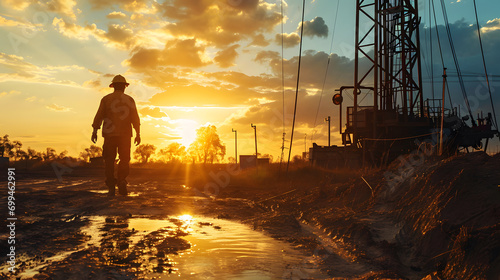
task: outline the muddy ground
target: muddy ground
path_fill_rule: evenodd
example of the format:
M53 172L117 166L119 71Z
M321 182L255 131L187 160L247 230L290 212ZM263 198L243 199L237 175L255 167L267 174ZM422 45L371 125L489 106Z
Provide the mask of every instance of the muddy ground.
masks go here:
M230 166L136 166L132 168L128 197L107 197L101 169L94 167L73 167L58 178L50 166L37 167L26 170L16 167L16 275L7 273L8 234L3 227L0 247L1 279L164 279L174 277L178 279L491 279L500 280L500 155L491 157L483 153L471 153L444 160L414 155L400 159L384 170L345 170L327 171L304 166L293 167L287 176L276 166L255 170L239 171ZM2 192L0 208L7 209L7 196ZM6 221L6 211L2 211L2 220Z

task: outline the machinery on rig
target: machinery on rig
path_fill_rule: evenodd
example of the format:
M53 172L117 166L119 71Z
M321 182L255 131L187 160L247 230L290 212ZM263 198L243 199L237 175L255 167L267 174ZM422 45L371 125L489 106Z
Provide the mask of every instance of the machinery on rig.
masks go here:
M436 147L435 151L449 156L463 149L487 149L488 140L498 134L498 130L492 129L495 120L489 112L486 116L479 115L475 120L469 107L468 113L465 117L460 116L459 108L446 109L444 95L446 76L446 68L443 74L443 99L424 99L422 88L418 0L357 0L356 11L354 85L341 87L332 99L334 104L339 106L339 129L342 136L342 146L319 146L314 143L309 152L312 164L327 167L346 167L379 166L389 163L400 155L407 154L425 145ZM372 94L373 98L368 104L359 105L364 101L360 97L368 92ZM353 106L343 106L344 96L352 94ZM365 30L361 27L362 22L369 22L369 28ZM345 123L342 116L344 109L346 114ZM483 148L482 140L486 140Z

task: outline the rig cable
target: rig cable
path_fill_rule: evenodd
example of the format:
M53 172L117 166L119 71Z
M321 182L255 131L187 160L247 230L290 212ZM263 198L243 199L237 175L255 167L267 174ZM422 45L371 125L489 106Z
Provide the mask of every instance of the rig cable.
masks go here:
M464 98L465 104L468 110L471 120L472 126L475 127L477 126L472 113L469 102L462 76L461 77L461 72L456 52L453 41L450 27L445 4L444 0L441 0L442 11L445 22L445 25L453 58L454 59L454 63L457 71L459 82L461 88L462 94Z
M336 29L338 15L340 0L338 0L337 3L335 17L331 40L330 49L328 54L328 58L324 77L320 96L317 108L317 110L313 127L313 135L312 133L311 141L313 141L315 134L315 130L320 109L320 107L324 90L325 84L326 84L327 76L331 59L331 55L333 47L334 39L334 37Z
M485 59L484 51L482 42L480 26L479 25L477 9L476 4L476 0L473 0L475 15L476 19L476 23L479 41L482 58L483 65L486 79L486 81L489 93L493 116L493 122L494 126L498 131L498 125L496 117L495 109L493 100L492 95L487 68L486 64Z
M301 30L300 34L299 51L297 74L296 91L295 97L294 110L292 124L291 137L289 151L286 172L288 174L289 167L292 150L295 123L296 117L297 105L299 89L300 76L302 52L303 31L304 27L305 4L305 0L303 0L302 9Z

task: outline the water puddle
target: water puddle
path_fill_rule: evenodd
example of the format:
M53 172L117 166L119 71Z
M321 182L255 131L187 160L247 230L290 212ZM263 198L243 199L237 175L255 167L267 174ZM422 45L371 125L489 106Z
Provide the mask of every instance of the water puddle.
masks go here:
M100 194L108 194L109 191L107 190L89 190L89 192ZM129 192L127 195L127 196L132 197L136 197L140 195L140 193L136 192Z
M189 215L184 215L166 220L154 220L146 218L139 218L129 219L129 229L145 234L162 229L167 229L171 231L181 232L182 238L190 243L190 249L180 250L169 256L169 260L175 269L166 273L146 273L146 278L163 279L245 279L249 280L258 279L303 279L305 275L308 278L323 279L328 277L312 266L309 259L285 243L274 239L254 230L246 225L226 220L203 217L193 217Z
M143 217L138 218L94 216L88 217L90 223L80 231L90 237L74 251L59 252L51 258L47 258L44 263L25 271L17 276L32 277L41 269L63 259L71 266L71 254L77 252L97 252L93 257L98 256L105 263L112 265L119 265L138 275L143 279L244 279L248 280L259 279L326 279L327 275L322 273L315 264L310 263L310 259L285 243L274 239L243 224L226 220L187 215L183 215L160 220Z
M57 189L69 188L72 187L84 185L90 183L88 182L93 182L90 180L76 180L70 183L62 183L57 186Z
M202 222L194 222L190 228L194 231L184 238L192 245L189 253L178 256L174 259L178 262L179 276L183 279L292 279L299 273L303 275L303 271L297 271L296 267L302 267L302 263L306 258L287 244L273 239L260 232L256 232L246 225L224 220L202 218ZM309 270L309 277L317 279L324 278L319 271Z
M40 185L48 183L53 183L57 180L51 179L39 179L35 180L29 180L29 183L23 183L18 185L30 185L28 186Z

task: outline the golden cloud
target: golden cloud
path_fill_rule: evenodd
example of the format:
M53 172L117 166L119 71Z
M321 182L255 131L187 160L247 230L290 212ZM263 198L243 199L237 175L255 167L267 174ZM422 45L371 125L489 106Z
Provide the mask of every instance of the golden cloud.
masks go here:
M251 38L258 35L263 31L271 32L275 26L281 22L281 16L274 4L270 4L256 0L246 1L227 1L207 0L203 1L195 0L176 0L159 5L159 8L162 12L165 18L175 20L165 27L173 36L182 36L199 39L210 43L218 47L222 47L230 45L244 38Z
M321 90L328 60L330 58L329 68L325 86L327 90L333 87L352 83L354 67L353 60L336 54L327 55L327 53L308 50L302 55L301 76L301 86L308 87ZM281 75L282 67L280 54L272 51L262 51L257 54L255 60L261 63L267 62L276 76ZM295 79L297 72L298 56L292 58L283 60L283 65L286 87L295 87Z
M71 22L65 20L61 18L54 17L52 25L55 26L60 33L67 37L82 40L88 40L90 36L94 36L96 35L100 36L104 36L105 32L104 30L98 29L96 25L92 24L84 26L84 27Z
M147 49L141 48L137 50L127 62L128 65L134 69L140 70L142 69L151 68L156 69L160 64L161 50L155 49Z
M84 82L83 85L85 87L96 88L100 88L102 86L102 82L98 79L92 79L94 80L89 80Z
M0 93L0 97L10 95L17 95L21 93L21 92L16 90L12 90L8 92L5 91L1 92Z
M236 49L241 45L233 45L226 49L219 51L214 58L214 60L217 64L219 66L223 68L225 68L230 67L235 65L234 62L238 55L236 51Z
M275 37L275 43L281 45L283 40L283 47L285 48L289 48L297 46L300 42L300 37L297 33L293 33L287 34L288 33L285 33L281 34L277 34Z
M25 61L23 57L12 55L8 55L4 53L0 53L0 68L6 69L0 75L0 82L7 81L18 81L30 83L39 83L70 86L80 87L80 85L70 80L62 80L57 78L58 74L65 72L74 72L84 70L86 69L77 65L49 66L51 65L41 67Z
M205 77L214 79L217 81L229 83L234 85L237 87L252 89L265 89L268 91L273 89L278 90L281 86L281 79L274 76L267 75L253 76L249 76L243 73L239 72L231 71L226 72L204 73ZM253 96L249 96L250 99Z
M135 11L140 8L146 8L148 0L92 0L88 1L91 3L93 9L102 9L109 8L117 6L124 9L128 11Z
M0 26L19 26L30 27L34 27L34 26L27 23L12 19L8 19L4 17L0 16Z
M136 43L137 38L134 36L134 32L130 29L122 25L114 24L110 24L108 27L108 32L104 33L99 32L97 36L106 40L112 44L120 48L121 47L128 49L134 46Z
M483 33L494 31L496 30L500 30L500 18L496 18L492 20L488 20L485 26L480 29Z
M173 67L159 67L157 68L140 68L132 69L132 72L140 74L143 76L142 81L145 84L151 87L160 88L164 89L173 85L174 84L187 84L191 82L187 78L190 74L189 69L187 68L178 69Z
M254 46L265 47L269 45L270 44L266 39L263 34L257 34L257 35L253 37L253 41L247 46Z
M161 111L160 108L156 107L149 106L147 107L141 108L139 111L140 114L145 117L149 116L150 117L160 119L158 118L168 117L168 115L164 112Z
M57 112L68 112L72 109L70 108L58 105L54 103L50 105L47 105L46 107L47 109Z
M29 6L34 2L30 0L3 0L2 3L3 6L17 10L23 10Z
M198 46L195 39L189 39L183 40L179 39L176 39L168 41L163 50L155 49L150 49L140 48L135 51L130 59L126 61L129 66L137 70L149 68L156 68L159 66L172 66L195 67L201 67L210 63L202 60L201 55L205 50L205 46Z
M76 15L75 15L73 10L76 5L76 1L74 0L52 0L45 3L48 11L57 13L63 16L67 16L73 19L76 19Z
M123 12L118 11L114 11L110 13L106 16L109 19L123 19L127 17Z
M36 96L33 96L26 98L25 101L30 102L32 102L36 100L38 98Z
M237 88L232 89L221 87L194 85L184 85L174 84L163 92L156 94L149 99L149 104L157 106L184 106L188 107L193 106L233 106L247 103L251 98L258 97L262 97L262 94L249 89Z
M59 18L55 17L52 24L55 26L60 33L67 37L82 40L87 40L91 37L93 37L100 41L108 44L120 49L131 49L135 47L139 39L132 30L124 25L114 24L108 24L108 31L97 28L96 24L88 24L85 26L81 26L72 22Z

